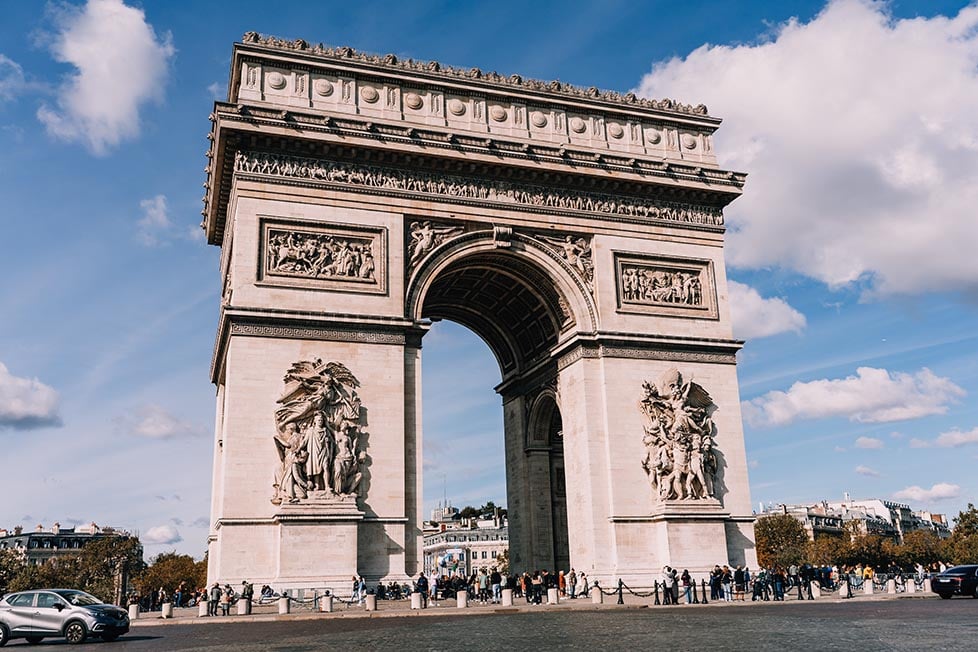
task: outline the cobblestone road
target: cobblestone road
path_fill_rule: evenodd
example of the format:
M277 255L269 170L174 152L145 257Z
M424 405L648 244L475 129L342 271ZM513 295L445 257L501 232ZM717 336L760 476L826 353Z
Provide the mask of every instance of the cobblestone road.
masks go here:
M371 617L330 617L263 622L205 622L141 625L116 643L91 643L89 649L138 652L191 650L282 651L341 650L351 652L363 650L415 651L422 650L651 650L850 650L857 652L884 650L978 650L978 599L939 600L918 598L873 601L817 602L645 608L605 606L599 609L545 609L507 613L489 609L440 615ZM40 648L65 646L63 642L46 641ZM27 647L23 640L10 643L11 648Z

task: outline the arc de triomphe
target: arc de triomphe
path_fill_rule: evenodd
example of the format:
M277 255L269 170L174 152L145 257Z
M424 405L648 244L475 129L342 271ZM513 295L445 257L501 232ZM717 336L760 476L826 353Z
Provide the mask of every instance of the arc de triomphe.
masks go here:
M732 339L723 253L723 207L740 194L745 175L718 168L711 143L719 122L705 108L443 66L248 34L233 49L229 98L213 111L204 217L207 240L223 248L220 269L223 294L211 376L218 389L208 581L251 580L280 588L343 585L357 572L371 581L416 575L421 570L422 472L421 366L423 337L434 319L448 319L467 326L487 342L500 364L512 568L577 568L595 579L648 585L665 564L702 572L717 563L756 563L735 361L741 342Z

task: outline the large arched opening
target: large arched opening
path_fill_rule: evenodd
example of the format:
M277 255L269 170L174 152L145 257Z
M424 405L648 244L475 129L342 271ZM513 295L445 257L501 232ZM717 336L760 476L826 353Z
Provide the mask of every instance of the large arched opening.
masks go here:
M414 318L434 321L447 320L466 327L486 343L498 363L500 383L494 388L502 399L506 478L506 502L509 512L509 542L511 566L514 570L567 569L570 565L567 504L563 456L563 430L553 353L562 341L578 330L579 319L574 307L588 315L587 306L558 262L531 242L516 239L501 247L491 232L433 253L431 261L413 273L409 286L409 309L415 310ZM459 360L455 372L465 374L465 360ZM439 476L427 480L441 484Z

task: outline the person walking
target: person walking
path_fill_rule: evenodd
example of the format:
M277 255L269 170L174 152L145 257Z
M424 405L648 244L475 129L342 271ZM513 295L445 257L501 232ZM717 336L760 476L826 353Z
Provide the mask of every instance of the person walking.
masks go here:
M422 610L428 607L428 595L429 589L428 580L422 571L415 583L415 591L419 593L422 597Z
M590 588L586 574L583 570L579 575L580 591L579 591L582 598L588 598L590 594Z
M683 588L685 604L692 604L692 580L688 569L684 569L681 575L680 580Z

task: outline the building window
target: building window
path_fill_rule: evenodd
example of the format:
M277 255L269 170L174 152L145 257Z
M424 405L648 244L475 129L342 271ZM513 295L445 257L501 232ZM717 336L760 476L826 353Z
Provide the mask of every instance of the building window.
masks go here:
M482 553L482 559L487 559L487 551L483 550Z

